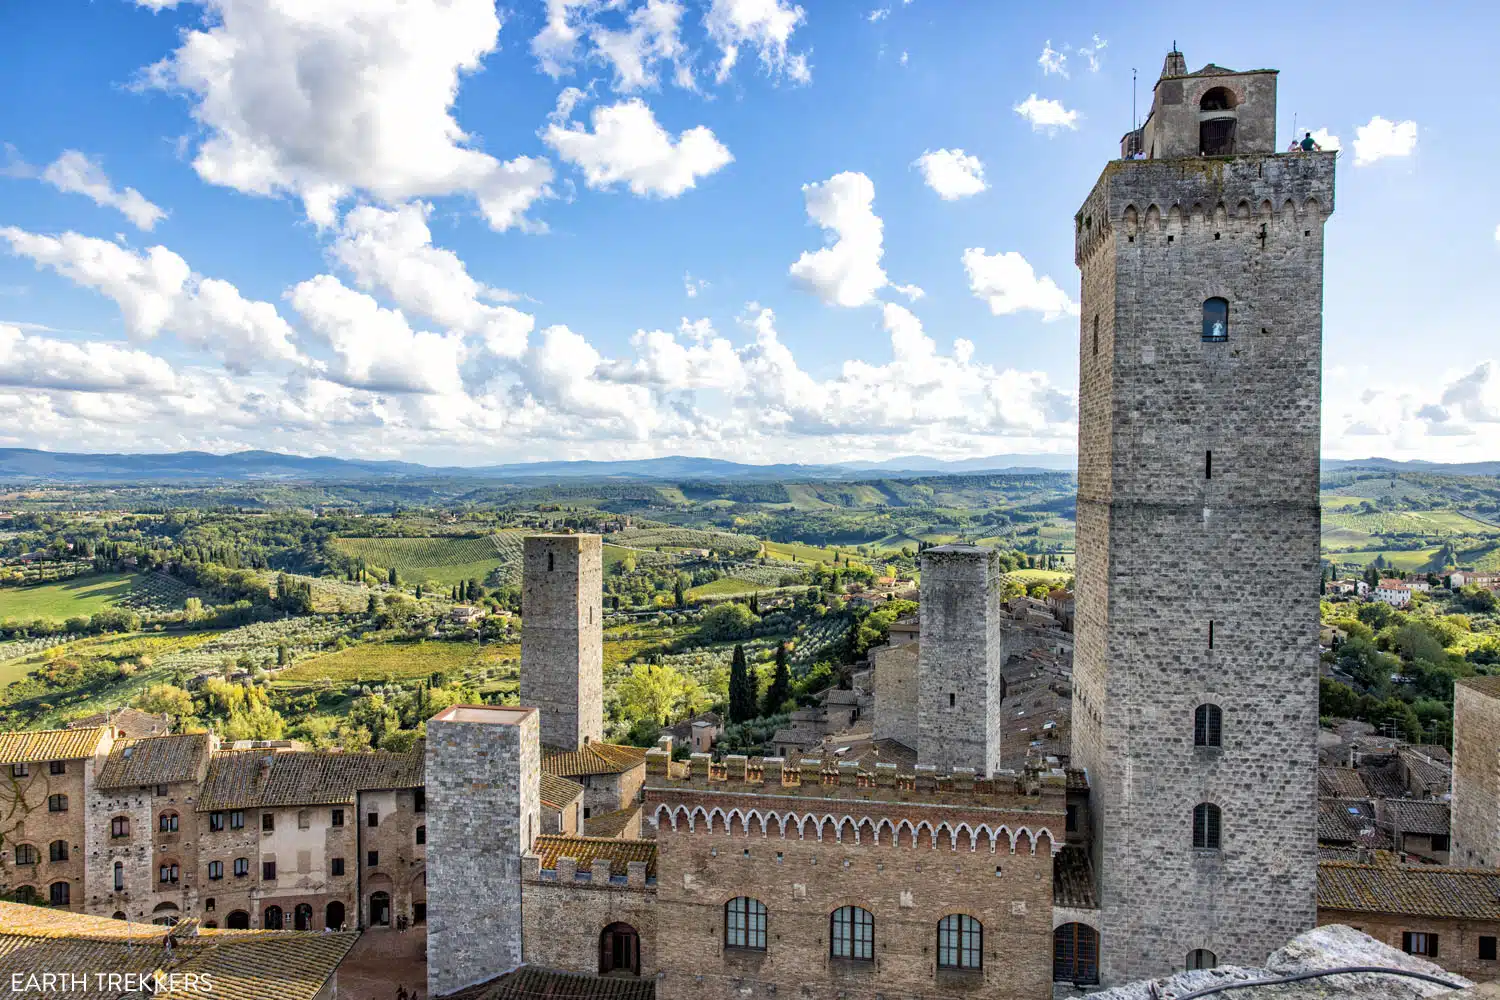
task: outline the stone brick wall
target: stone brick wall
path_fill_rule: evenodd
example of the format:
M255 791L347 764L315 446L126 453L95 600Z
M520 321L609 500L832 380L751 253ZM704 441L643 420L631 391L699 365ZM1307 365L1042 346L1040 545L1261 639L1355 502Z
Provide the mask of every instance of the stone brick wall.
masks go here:
M187 916L195 911L204 882L198 859L201 840L194 802L199 789L196 782L169 783L165 795L157 795L155 787L114 788L94 791L87 804L86 912L107 917L122 911L131 919L145 922L162 915ZM161 865L178 864L180 880L175 884L160 881ZM129 836L119 838L112 837L113 819L124 816L129 822ZM178 817L178 831L161 831L160 817L173 814ZM114 890L114 864L119 861L125 886L120 892Z
M1232 93L1235 106L1231 111L1218 113L1214 116L1235 118L1235 151L1240 154L1255 153L1272 153L1276 151L1276 73L1269 71L1248 71L1189 77L1163 78L1154 88L1150 119L1145 126L1143 150L1150 157L1161 159L1198 156L1200 147L1200 106L1203 96L1211 89L1222 88Z
M656 885L646 886L642 872L639 885L594 884L589 868L575 869L582 878L562 880L555 871L536 871L537 859L531 857L522 888L525 958L528 963L547 968L594 975L600 971L600 941L603 930L616 922L631 925L639 935L641 976L653 976L658 969L657 946L658 935Z
M1438 938L1438 955L1430 960L1447 970L1477 981L1488 981L1500 978L1500 961L1479 959L1479 936L1500 938L1500 921L1486 920L1464 920L1387 915L1319 908L1317 912L1317 925L1340 924L1350 926L1398 950L1403 950L1403 932L1436 934Z
M541 741L547 745L570 750L603 738L602 626L602 538L593 534L549 535L528 536L524 542L522 611L523 617L520 704L538 707L541 719Z
M538 777L540 770L539 721L537 709L454 706L428 721L425 769L427 780L428 994L437 997L502 974L522 964L522 907L520 858L540 828Z
M100 757L64 761L65 774L53 775L48 761L30 763L27 776L13 776L11 764L0 765L0 892L9 893L30 886L42 902L50 900L50 886L63 881L69 885L69 909L78 913L87 910L85 877L88 853L88 802L92 799L95 764L107 754L111 741L105 739ZM40 859L36 865L15 865L16 848L23 843L36 848ZM50 844L59 840L68 844L67 860L52 862ZM67 796L67 810L54 813L49 811L49 800L54 794Z
M1323 225L1333 206L1333 155L1112 162L1078 215L1078 258L1083 274L1076 632L1073 763L1088 770L1093 794L1090 815L1101 898L1101 975L1108 985L1181 969L1191 949L1208 948L1223 962L1253 966L1314 922L1319 532L1318 504ZM1194 851L1191 836L1192 809L1205 801L1222 809L1222 851ZM1193 747L1193 712L1203 702L1220 705L1225 723L1222 749ZM1201 341L1202 303L1214 295L1230 302L1229 341ZM1093 353L1094 316L1098 315L1101 347Z
M1000 578L996 551L973 546L947 545L926 550L922 556L921 602L921 634L918 676L918 754L921 761L944 771L957 767L973 767L982 775L992 774L1000 765L1003 684L1001 635Z
M944 837L935 848L925 836L913 844L903 831L900 844L887 834L876 841L869 829L857 841L852 826L836 839L831 823L819 839L811 829L782 836L775 823L764 834L756 820L747 828L736 819L728 836L722 819L699 820L691 830L685 816L658 824L658 921L667 932L660 934L658 996L664 1000L758 996L777 992L825 1000L971 993L1024 1000L1051 996L1052 857L1045 840L1034 853L1024 840L1013 854L1005 841L992 853L987 838L973 845L963 835L956 848ZM971 973L936 969L937 923L947 914L968 914L983 924L983 969ZM874 962L851 962L829 958L832 911L847 904L865 908L874 918ZM724 947L725 903L740 895L760 900L767 909L767 947L763 953ZM828 802L834 812L855 804ZM943 822L943 811L932 810L932 822ZM729 808L729 801L701 803Z
M874 738L879 739L894 739L915 750L919 741L918 718L918 667L920 642L909 642L898 645L878 647L870 651L874 680Z
M1461 681L1455 685L1451 820L1451 860L1461 866L1486 867L1500 865L1500 700L1479 687Z
M360 848L359 859L361 883L360 909L363 926L371 926L371 896L378 891L388 892L391 902L390 926L395 926L399 917L404 916L411 922L417 914L416 903L426 904L426 845L417 843L417 830L422 829L425 838L427 817L425 812L416 812L413 789L363 791L359 795ZM371 812L378 816L378 826L370 827L368 821ZM371 851L376 852L378 864L374 866L368 864Z

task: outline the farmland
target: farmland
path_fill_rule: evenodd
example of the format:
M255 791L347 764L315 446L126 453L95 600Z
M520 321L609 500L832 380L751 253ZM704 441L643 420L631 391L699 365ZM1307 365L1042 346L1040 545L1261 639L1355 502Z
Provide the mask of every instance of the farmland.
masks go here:
M59 582L29 586L0 588L0 620L13 619L19 621L43 620L62 621L72 617L90 615L108 608L120 606L137 608L174 603L167 593L176 595L175 605L180 608L187 589L178 583L127 573L83 575Z
M406 537L372 538L342 537L333 543L338 551L384 569L395 569L402 579L415 583L430 583L446 587L473 579L487 581L493 572L503 578L500 582L508 582L518 572L522 536L514 531L478 537Z
M517 643L480 645L476 643L439 641L392 641L362 643L301 662L278 675L274 683L280 687L300 687L326 682L336 685L421 680L435 673L444 673L453 678L474 677L510 662L519 663L520 651Z

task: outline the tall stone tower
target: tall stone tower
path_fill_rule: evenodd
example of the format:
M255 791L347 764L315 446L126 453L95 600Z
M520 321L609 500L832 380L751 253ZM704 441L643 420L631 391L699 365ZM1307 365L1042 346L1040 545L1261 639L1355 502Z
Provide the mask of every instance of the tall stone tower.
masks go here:
M921 562L921 638L918 669L918 760L942 770L969 766L986 777L1000 767L1001 703L1003 696L1000 590L1001 579L995 550L968 545L944 545L924 550Z
M543 745L572 751L603 736L602 622L602 539L595 534L544 534L524 539L522 612L523 616L520 703L538 708Z
M440 996L508 972L522 964L521 855L529 851L540 828L539 780L540 756L537 709L530 708L459 705L444 710L428 722L425 767L427 795L428 996Z
M1168 56L1145 127L1129 134L1076 216L1076 260L1082 272L1076 641L1073 696L1073 763L1088 770L1091 834L1101 910L1097 944L1103 983L1116 984L1208 962L1255 965L1315 920L1320 408L1323 226L1333 208L1335 154L1275 152L1276 71L1235 72L1211 64L1194 74L1177 51Z

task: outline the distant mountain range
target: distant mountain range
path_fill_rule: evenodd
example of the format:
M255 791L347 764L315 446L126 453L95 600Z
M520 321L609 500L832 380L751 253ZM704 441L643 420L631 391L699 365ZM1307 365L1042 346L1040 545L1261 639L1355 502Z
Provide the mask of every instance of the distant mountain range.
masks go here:
M1001 455L952 461L920 456L900 456L884 460L841 463L753 465L715 459L680 456L620 461L557 461L479 466L428 466L416 463L298 456L264 451L246 451L223 455L194 451L160 454L92 454L47 452L29 449L0 449L0 483L70 482L201 482L224 481L351 481L462 478L498 481L620 478L647 480L721 479L788 480L831 480L964 474L995 471L1022 473L1074 471L1076 459L1074 455ZM1370 458L1361 460L1324 460L1323 471L1354 469L1460 475L1500 475L1500 461L1448 464Z

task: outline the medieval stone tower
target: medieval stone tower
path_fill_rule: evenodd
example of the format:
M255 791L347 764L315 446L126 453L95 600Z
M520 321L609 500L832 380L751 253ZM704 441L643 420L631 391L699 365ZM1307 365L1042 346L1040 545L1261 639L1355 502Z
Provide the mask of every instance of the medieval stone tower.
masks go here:
M1275 151L1276 71L1235 72L1211 64L1193 74L1177 51L1168 56L1145 127L1127 135L1076 217L1076 260L1082 272L1076 643L1073 698L1073 764L1086 769L1091 788L1090 828L1101 909L1096 947L1103 983L1115 984L1197 965L1257 963L1315 920L1320 406L1323 226L1333 208L1335 154Z
M444 710L428 722L425 759L427 797L428 961L428 995L436 997L505 973L523 963L521 855L527 853L540 829L538 712L533 708L459 705Z
M603 736L602 623L602 540L598 534L546 534L524 539L522 613L523 617L520 703L539 709L542 744L571 751Z
M923 551L921 562L921 638L918 673L918 755L920 762L943 771L958 767L972 768L985 777L1000 767L1001 703L1003 696L1000 591L1001 579L995 550L968 545L943 545Z

